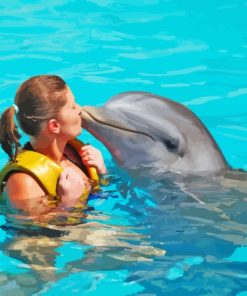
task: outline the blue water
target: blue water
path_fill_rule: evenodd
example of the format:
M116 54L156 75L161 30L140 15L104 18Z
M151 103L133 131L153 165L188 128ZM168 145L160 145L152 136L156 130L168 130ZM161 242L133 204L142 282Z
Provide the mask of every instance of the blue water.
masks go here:
M182 103L195 112L210 130L231 166L247 170L247 83L247 32L246 28L247 10L247 1L225 1L131 0L93 0L81 1L77 0L29 1L12 0L0 4L1 21L0 26L0 111L13 104L13 98L19 84L32 75L48 73L61 75L70 86L80 104L101 105L112 96L123 91L138 90L150 92L170 98ZM0 295L7 295L101 295L106 293L113 295L247 295L246 268L247 259L246 216L247 188L246 179L222 180L222 186L204 186L192 189L206 204L200 204L180 190L171 188L165 183L153 183L150 189L137 185L120 169L116 167L105 147L85 131L80 138L102 149L110 172L110 185L104 186L98 198L92 198L85 218L78 214L71 226L35 225L22 217L5 214L0 215ZM0 167L6 162L7 158L1 150Z

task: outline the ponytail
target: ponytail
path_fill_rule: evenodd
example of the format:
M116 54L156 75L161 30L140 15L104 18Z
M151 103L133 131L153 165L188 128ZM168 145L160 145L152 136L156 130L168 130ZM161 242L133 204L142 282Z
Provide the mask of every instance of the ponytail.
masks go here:
M19 151L20 147L19 139L21 137L18 131L18 129L14 122L15 110L14 106L11 106L4 111L0 119L0 143L3 150L8 154L9 158L13 161L16 157Z
M35 137L41 132L42 124L52 118L56 118L59 111L66 103L66 94L68 90L67 86L64 80L58 76L54 75L39 75L30 78L21 84L16 93L14 100L14 105L5 110L0 119L0 143L4 151L8 154L9 158L14 161L21 147L19 143L20 135L17 126L15 125L14 116L17 115L17 121L20 128L29 136Z

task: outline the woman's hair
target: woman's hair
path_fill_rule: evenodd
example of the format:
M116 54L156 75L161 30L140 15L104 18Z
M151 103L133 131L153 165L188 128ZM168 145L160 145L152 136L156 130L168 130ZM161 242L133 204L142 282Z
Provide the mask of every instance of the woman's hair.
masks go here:
M32 77L24 82L17 91L14 102L19 109L17 113L12 105L4 111L0 120L0 142L3 149L8 155L12 161L14 160L18 152L20 145L19 143L20 135L14 121L15 112L16 114L17 122L23 131L27 134L34 137L38 135L44 122L52 118L55 118L59 111L66 103L65 94L67 90L67 86L64 80L55 75L41 75Z

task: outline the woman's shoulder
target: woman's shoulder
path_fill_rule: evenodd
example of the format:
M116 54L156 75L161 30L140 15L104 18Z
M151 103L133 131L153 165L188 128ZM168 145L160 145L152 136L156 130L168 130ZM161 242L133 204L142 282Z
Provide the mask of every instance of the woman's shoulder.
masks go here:
M17 185L25 187L29 187L31 185L35 185L35 184L39 185L37 181L30 175L28 173L16 171L16 172L11 173L11 174L8 178L6 185L8 184L11 185Z
M16 199L21 200L36 196L41 196L45 194L44 192L38 183L33 177L28 174L24 172L13 172L9 177L6 183L5 190L8 196L11 200Z

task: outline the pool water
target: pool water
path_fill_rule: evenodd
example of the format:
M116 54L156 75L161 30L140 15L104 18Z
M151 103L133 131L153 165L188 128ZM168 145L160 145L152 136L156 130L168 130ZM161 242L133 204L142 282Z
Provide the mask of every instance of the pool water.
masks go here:
M247 84L247 33L246 29L247 1L225 1L131 0L81 0L29 1L12 0L0 4L1 17L0 52L0 112L13 103L15 92L20 83L32 75L48 73L61 75L70 86L81 105L101 105L114 95L124 91L138 90L151 92L180 102L195 112L208 128L221 148L231 167L247 170ZM109 183L102 186L102 191L91 196L87 209L83 212L71 213L69 217L60 216L49 223L35 223L25 217L7 213L5 208L1 205L0 226L0 295L103 295L220 295L247 296L247 225L247 188L246 173L237 173L213 182L206 180L189 180L175 184L166 179L145 184L133 179L113 162L107 149L92 136L84 131L80 138L102 150L110 173L106 178ZM8 160L1 150L0 167ZM23 135L23 144L27 138Z

